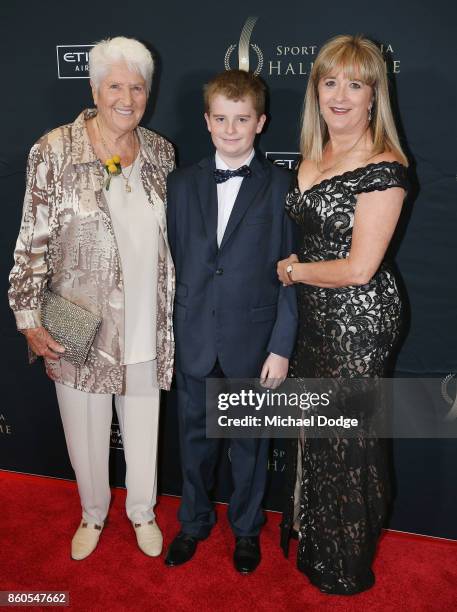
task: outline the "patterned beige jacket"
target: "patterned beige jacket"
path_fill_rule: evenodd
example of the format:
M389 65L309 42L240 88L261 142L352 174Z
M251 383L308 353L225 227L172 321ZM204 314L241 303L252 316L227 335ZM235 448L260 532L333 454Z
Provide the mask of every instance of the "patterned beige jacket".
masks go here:
M14 255L15 263L10 275L9 301L15 315L18 330L40 326L40 303L46 285L56 293L102 317L102 324L84 366L75 367L63 358L56 361L46 359L46 370L51 379L87 392L100 393L123 393L126 367L122 365L124 338L124 302L123 281L119 254L104 190L105 175L103 165L96 157L88 137L85 121L96 114L96 110L86 110L78 116L74 123L57 128L41 138L32 148L29 156L23 217ZM157 371L160 388L169 389L172 377L174 348L172 313L175 285L174 269L167 240L165 205L166 176L174 168L174 153L171 144L155 133L140 127L138 132L141 143L140 168L143 185L160 227L159 240L157 312Z

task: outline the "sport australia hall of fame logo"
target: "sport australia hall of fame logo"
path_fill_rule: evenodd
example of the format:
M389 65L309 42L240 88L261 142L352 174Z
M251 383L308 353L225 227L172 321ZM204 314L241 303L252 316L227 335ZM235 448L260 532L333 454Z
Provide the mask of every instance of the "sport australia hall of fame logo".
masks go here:
M110 444L110 448L118 450L123 450L123 444L122 435L119 424L114 417L111 425Z
M229 70L236 67L235 56L238 48L238 69L252 72L258 76L264 67L265 74L272 77L302 77L310 74L313 64L318 52L318 45L309 40L302 43L282 41L277 44L264 53L256 43L251 41L252 32L259 18L251 15L244 23L238 45L232 43L226 50L224 60L225 69ZM380 50L385 58L387 72L395 74L400 73L400 61L396 56L394 45L390 42L380 44Z
M238 69L247 71L252 70L256 76L261 72L264 60L262 52L258 45L250 42L253 29L259 17L249 17L243 26L238 45ZM236 48L236 44L231 44L225 53L224 64L226 70L230 70L232 68L231 63L232 55ZM257 57L257 64L255 68L250 67L250 54L251 48Z
M441 390L442 396L445 401L450 407L444 419L446 422L455 421L457 418L457 373L450 373L442 380L441 385Z
M2 413L0 413L0 436L7 435L12 435L13 431L12 430L12 426L7 420L6 416Z
M58 79L76 79L89 78L89 53L93 45L57 45L56 48L57 57Z
M275 445L270 451L269 456L267 460L267 470L270 472L283 473L286 469L286 452L284 449L278 448ZM227 450L227 456L229 463L232 463L232 449L230 446Z
M317 52L317 45L313 44L296 45L282 44L277 44L273 50L264 59L264 53L256 43L251 41L251 36L255 25L259 18L251 16L244 23L238 45L232 44L226 49L224 60L225 69L229 70L236 65L233 56L238 47L238 70L252 71L255 75L259 75L264 67L268 76L287 76L291 75L302 76L310 73L313 57Z

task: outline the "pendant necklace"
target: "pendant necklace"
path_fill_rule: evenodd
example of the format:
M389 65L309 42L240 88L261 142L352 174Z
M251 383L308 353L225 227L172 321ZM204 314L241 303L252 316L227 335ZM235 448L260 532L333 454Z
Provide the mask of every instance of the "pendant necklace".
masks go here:
M132 189L129 183L136 160L135 154L136 148L136 143L135 132L133 132L133 136L134 140L133 145L133 159L128 176L125 175L121 164L120 167L121 175L124 180L125 184L125 189L127 193L131 193ZM99 124L97 116L96 115L95 119L100 136L102 144L106 152L113 158L113 156L105 141L104 137Z
M366 133L366 129L353 145L346 151L345 151L343 155L339 157L336 162L327 168L325 168L321 170L318 163L316 161L316 166L318 170L321 174L323 174L333 169L338 166L341 162L358 144Z

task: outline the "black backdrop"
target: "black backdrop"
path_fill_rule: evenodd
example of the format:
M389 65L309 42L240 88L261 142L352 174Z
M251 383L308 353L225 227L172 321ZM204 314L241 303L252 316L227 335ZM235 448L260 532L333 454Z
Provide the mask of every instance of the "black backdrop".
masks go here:
M455 112L456 104L455 74L457 10L450 1L392 1L372 3L361 0L320 3L297 2L285 4L232 0L229 6L207 1L152 3L142 0L131 3L114 0L79 5L53 1L2 3L0 40L3 99L1 122L0 167L2 212L0 258L2 365L2 397L0 407L0 468L72 479L52 383L44 377L42 365L27 366L24 339L17 333L6 301L7 281L21 213L26 155L34 140L53 127L73 120L82 109L91 105L84 46L108 36L123 35L139 38L155 52L157 64L151 101L143 123L166 136L176 145L181 165L200 158L212 151L202 116L201 85L226 65L238 67L238 41L249 16L257 16L250 39L250 69L259 69L271 92L269 125L259 144L269 157L287 165L295 156L298 145L299 116L311 62L324 41L335 34L361 32L381 43L388 57L388 70L402 138L411 161L411 191L393 249L410 311L405 337L396 365L396 374L441 377L457 372L457 300ZM457 498L456 487L457 443L453 440L395 440L394 445L396 502L390 525L394 529L457 538ZM180 475L174 395L164 396L161 425L160 484L161 492L180 493ZM269 471L271 477L265 505L278 510L286 457L283 441L273 441ZM120 437L114 423L112 441L112 484L123 484L124 468ZM225 501L230 493L229 459L222 460L216 498Z

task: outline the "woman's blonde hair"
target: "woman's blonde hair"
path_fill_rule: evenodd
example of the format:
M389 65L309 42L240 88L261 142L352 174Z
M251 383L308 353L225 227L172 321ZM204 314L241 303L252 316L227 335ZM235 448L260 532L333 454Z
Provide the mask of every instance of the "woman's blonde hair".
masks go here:
M370 129L374 146L372 156L388 151L396 154L404 165L408 165L406 157L401 147L391 109L386 68L380 49L371 41L361 36L340 35L331 39L323 45L316 58L309 79L305 96L302 120L300 147L303 159L310 159L316 162L321 161L324 147L329 139L328 129L324 120L320 114L318 94L318 86L320 79L342 69L346 78L360 80L373 88L373 103L371 113Z

